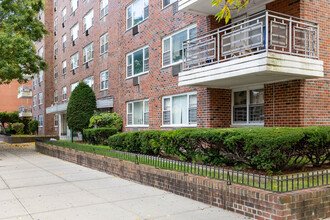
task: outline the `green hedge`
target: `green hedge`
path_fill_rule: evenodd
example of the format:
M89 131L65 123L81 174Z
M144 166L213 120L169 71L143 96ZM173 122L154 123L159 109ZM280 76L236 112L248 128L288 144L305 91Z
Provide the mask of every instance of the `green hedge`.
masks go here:
M115 135L109 138L108 142L110 147L117 150L139 153L158 156L164 154L171 156L175 156L185 161L201 161L206 164L217 165L226 165L242 167L250 167L257 169L271 171L283 171L293 169L300 169L308 163L311 163L314 167L318 167L330 160L330 127L308 127L306 128L247 128L225 129L182 129L170 131L149 131L131 132Z
M115 128L96 128L94 129L85 129L83 130L83 134L84 140L88 142L90 144L97 145L104 144L102 145L107 145L108 143L108 139L109 137L118 133L118 130Z

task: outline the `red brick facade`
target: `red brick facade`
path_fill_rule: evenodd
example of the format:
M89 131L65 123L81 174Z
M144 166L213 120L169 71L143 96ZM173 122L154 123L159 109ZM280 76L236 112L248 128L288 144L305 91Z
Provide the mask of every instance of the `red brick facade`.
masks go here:
M197 127L231 127L232 97L231 90L203 88L178 87L178 76L172 76L172 67L162 68L162 38L193 24L197 24L197 34L202 34L223 24L217 24L212 16L208 17L177 11L176 4L171 5L163 9L161 0L149 0L149 17L139 24L139 33L133 36L132 29L126 30L126 8L132 0L116 1L109 1L109 12L104 19L100 19L100 8L99 1L79 1L79 6L74 16L70 11L70 1L59 1L55 13L53 1L49 1L45 10L46 18L46 26L52 34L54 19L58 17L58 29L56 35L46 37L44 45L46 60L49 64L49 70L45 75L45 83L35 90L34 94L44 90L45 104L39 108L34 108L34 115L44 114L45 126L41 132L54 133L54 114L46 115L45 108L51 106L54 102L54 90L58 91L59 100L58 104L62 104L62 88L66 85L68 97L70 96L70 85L83 80L90 76L94 76L94 91L98 99L112 97L114 101L114 108L110 111L117 112L123 117L125 127L127 123L127 115L126 103L130 101L149 99L149 128L124 128L125 132L140 129L162 129L162 105L162 96L197 91L198 102ZM310 80L298 80L264 85L265 91L265 126L295 126L330 125L329 114L330 110L329 73L329 37L327 33L330 29L329 24L329 0L315 1L277 0L267 5L267 9L315 21L320 23L320 59L324 61L326 79ZM126 79L126 54L148 45L149 47L149 72L139 76L139 85L133 87L133 78ZM94 11L94 23L87 37L83 32L83 17L92 7ZM92 42L94 43L94 59L90 61L88 70L83 64L83 48ZM100 37L105 33L109 33L109 49L106 56L100 56ZM109 70L109 89L105 91L100 91L100 73L105 70ZM70 70L70 57L79 51L79 67L75 72L74 76ZM79 37L74 47L70 39L70 29L78 22L79 24ZM65 27L62 27L62 10L65 6L67 10ZM67 37L66 50L62 52L62 36L66 33ZM65 76L62 75L62 63L65 59L67 63L67 72ZM54 57L54 42L58 42L58 55L56 61ZM58 79L56 84L54 81L54 66L58 66Z

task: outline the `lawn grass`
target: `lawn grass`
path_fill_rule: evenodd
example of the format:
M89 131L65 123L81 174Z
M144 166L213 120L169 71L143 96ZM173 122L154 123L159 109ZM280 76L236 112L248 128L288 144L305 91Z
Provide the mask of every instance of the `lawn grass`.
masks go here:
M47 141L46 143L57 146L87 152L119 159L145 165L153 166L157 168L187 173L200 176L203 176L219 180L225 181L229 184L234 183L281 193L286 192L310 188L326 185L329 185L330 178L330 174L329 170L306 172L301 172L293 174L272 176L264 175L260 175L255 173L239 171L233 169L231 170L220 167L214 167L202 165L167 159L159 157L150 156L112 150L109 146L101 146L77 143L72 143L68 141Z

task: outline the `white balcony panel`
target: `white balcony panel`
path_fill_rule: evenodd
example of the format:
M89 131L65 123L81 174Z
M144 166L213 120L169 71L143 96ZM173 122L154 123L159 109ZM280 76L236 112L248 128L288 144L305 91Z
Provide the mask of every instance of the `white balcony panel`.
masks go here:
M181 72L179 75L179 86L191 86L217 88L231 88L256 84L264 84L297 79L307 79L324 77L323 61L295 56L269 52L265 52L263 53L246 57L239 58L216 64L189 70Z
M32 112L19 112L19 116L20 118L25 117L32 117Z

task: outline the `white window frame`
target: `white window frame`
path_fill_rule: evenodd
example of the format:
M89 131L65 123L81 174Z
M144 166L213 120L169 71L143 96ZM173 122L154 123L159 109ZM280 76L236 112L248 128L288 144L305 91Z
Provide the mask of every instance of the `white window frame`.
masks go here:
M94 91L94 76L90 76L86 78L82 81L85 83L89 86L90 86L90 89L91 87Z
M134 25L133 10L134 4L135 4L137 0L135 0L135 1L131 3L131 4L126 7L126 29L128 30L141 23L145 20L149 18L149 0L142 0L144 6L142 10L143 10L143 19L141 21ZM128 25L128 21L131 17L132 21L132 26L129 27ZM148 15L146 16L144 12L145 12L145 8L147 8L148 6ZM129 17L128 11L131 10L131 16Z
M62 42L63 52L65 51L67 44L66 46L67 42L67 36L65 33L62 37Z
M65 59L63 62L62 60L62 75L66 75L67 69L67 63ZM65 73L64 71L65 68ZM65 64L65 65L64 66L64 64Z
M40 92L38 95L38 105L42 105L43 103L43 92Z
M107 90L109 86L108 87L109 81L109 71L107 70L103 71L100 73L100 91L102 91ZM102 88L102 81L103 83L102 79L102 75L104 74L108 75L107 76L106 80L104 81L108 83L104 83L104 88Z
M56 32L58 29L58 20L57 16L54 20L54 31Z
M71 8L71 13L73 13L78 9L79 5L79 0L75 0L71 0L70 4ZM75 1L75 5L74 2Z
M110 0L100 0L100 19L104 18L108 13L109 1ZM103 11L103 15L102 13Z
M67 99L67 87L63 87L62 90L62 101L66 101Z
M57 127L55 128L59 127L59 114L55 114L54 117L54 127Z
M44 55L43 50L44 52L43 47L41 47L38 51L38 55L42 58L44 58L43 55Z
M57 64L54 68L54 77L55 83L57 83L58 75L58 67Z
M102 55L108 52L109 42L109 36L108 38L109 34L107 33L103 34L100 38L100 55ZM102 51L102 46L105 46L103 47L104 49L103 53Z
M149 99L145 99L143 100L139 100L128 102L127 101L126 108L126 127L149 127L150 120L150 116L149 114L149 119L148 124L144 124L145 120L145 114L147 113L151 114L149 112L150 107L149 104L150 104ZM142 121L143 119L143 124L134 124L134 103L140 103L138 102L143 102L143 114ZM132 123L130 126L128 123L128 119L129 115L132 115ZM132 112L130 113L128 112L129 106L130 105L132 105ZM146 102L148 102L148 109L146 109Z
M71 60L70 65L71 63L70 67L71 65L71 70L74 70L78 68L79 66L79 52L76 53L71 56ZM73 57L76 57L77 55L77 59L75 63L75 58ZM72 64L77 64L75 65Z
M236 88L232 89L231 106L231 122L232 126L253 126L264 126L264 122L258 122L254 123L254 122L251 123L249 119L250 115L249 116L250 100L250 91L253 90L257 90L264 89L264 87L263 85L259 86L261 85L257 86L247 87ZM246 105L247 111L247 122L245 123L235 123L234 120L234 94L235 92L239 92L242 91L246 91L247 95L247 101Z
M54 93L54 103L57 104L58 102L58 90L55 90Z
M84 32L85 32L91 28L92 26L93 28L94 20L94 10L92 9L88 12L87 12L83 18L83 26ZM86 19L91 19L91 21L90 21ZM87 24L90 24L88 27Z
M94 48L93 43L91 43L89 44L83 48L83 56L84 64L89 62L93 60L94 58ZM91 53L91 57L88 61L87 58L87 54L90 53Z
M197 96L197 91L193 91L195 92L183 93L172 95L170 95L162 97L162 127L197 127L197 121L196 124L189 124L189 108L190 102L189 104L190 96ZM178 96L187 96L187 118L188 116L187 120L188 124L173 124L172 119L172 111L173 97L177 97ZM164 106L165 99L170 99L170 110L166 110L166 111L170 111L170 124L164 124L164 111L165 104ZM198 109L198 106L197 107Z
M39 83L43 82L44 71L42 70L40 71L39 72Z
M145 47L140 48L132 52L127 54L126 57L126 77L127 79L141 75L148 73L150 70L150 53L149 46L145 46ZM142 72L135 75L134 74L134 62L133 64L134 58L134 53L140 51L143 50L143 70ZM128 67L131 66L132 66L132 76L128 76ZM132 64L130 65L128 65L130 55L131 57ZM146 65L145 66L147 60L148 62L148 66L147 70L145 69ZM146 53L145 52L147 48L148 50L148 57L146 57Z
M78 39L79 37L79 23L76 23L76 24L72 26L70 30L71 34L71 41L74 41Z
M38 125L39 123L38 127L41 127L39 128L43 127L43 115L38 115L38 123L39 121Z
M54 45L54 56L57 56L58 54L58 42L56 41Z
M196 28L197 28L197 24L194 24L179 30L167 36L162 39L162 66L163 68L171 66L182 63L183 60L182 59L173 63L172 61L173 59L172 55L173 51L172 52L173 39L172 41L173 36L174 36L182 32L187 31L187 39L190 39L190 30ZM165 52L170 52L170 59L171 63L167 65L164 65L164 53L167 53ZM168 51L164 51L165 47L164 45L166 40L170 39L170 50ZM183 57L183 59L185 55L183 50Z
M164 6L164 0L162 0L162 7L163 9L168 7L178 1L179 0L169 0L171 1L168 5Z
M34 95L33 98L33 107L36 107L37 105L37 95Z
M62 22L65 23L66 21L67 9L65 6L62 11Z

